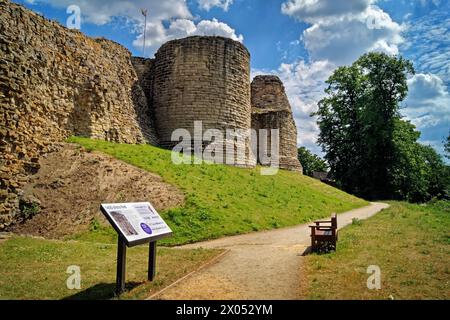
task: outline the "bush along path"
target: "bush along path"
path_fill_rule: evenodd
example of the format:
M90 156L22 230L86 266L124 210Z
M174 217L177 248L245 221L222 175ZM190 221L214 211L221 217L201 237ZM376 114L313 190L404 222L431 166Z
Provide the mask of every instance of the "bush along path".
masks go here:
M214 248L229 249L228 253L216 263L205 269L151 297L151 299L285 299L298 299L300 295L300 272L301 256L310 243L310 237L309 224L304 224L293 227L229 237L210 241L187 245L178 248L182 249L203 248ZM351 223L355 219L365 219L390 206L383 203L372 203L368 206L338 214L338 227L341 228Z

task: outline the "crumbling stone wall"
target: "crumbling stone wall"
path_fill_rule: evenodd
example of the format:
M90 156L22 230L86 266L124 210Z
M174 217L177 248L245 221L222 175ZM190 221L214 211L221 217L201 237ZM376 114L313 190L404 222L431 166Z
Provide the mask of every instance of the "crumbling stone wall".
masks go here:
M142 88L146 98L146 102L145 105L147 106L146 113L151 123L151 128L154 129L155 127L155 111L153 105L153 97L154 93L153 91L154 73L154 69L155 59L144 58L140 57L131 57L131 61L139 80L139 87ZM159 144L159 139L156 131L152 130L154 133L153 144Z
M131 61L134 68L137 74L139 80L139 84L143 91L147 99L148 103L149 112L154 116L154 111L152 107L153 94L154 68L155 59L144 58L140 57L131 57Z
M218 129L224 133L224 145L232 140L225 138L225 129L232 129L249 130L251 125L250 81L250 55L247 49L240 43L227 38L219 37L205 37L196 36L177 40L169 41L160 48L156 54L153 69L153 92L151 102L155 111L156 119L155 123L162 147L172 147L177 143L170 140L174 129L183 128L189 131L194 139L194 121L202 121L204 131L211 129ZM246 153L242 155L233 150L229 153L234 157L236 162L243 166L252 166L256 163L250 151L250 138L236 145L237 150L241 147Z
M0 0L0 164L0 229L12 222L18 213L21 189L29 174L37 171L39 157L53 148L55 142L61 141L73 134L125 143L156 143L156 136L153 130L153 126L147 112L147 99L137 80L137 75L131 63L130 52L119 44L103 39L92 39L77 31L68 30L60 25L9 1Z
M7 0L0 1L0 230L18 218L21 201L27 201L22 196L22 188L29 176L39 170L39 158L57 147L58 143L73 134L123 143L149 143L169 148L177 143L170 140L174 130L180 128L187 129L195 141L193 129L194 121L203 121L203 130L220 129L224 135L224 141L214 141L223 145L232 143L225 136L225 129L241 130L242 134L251 129L280 129L280 166L285 169L301 171L301 166L297 159L296 141L297 133L290 106L280 79L269 76L256 77L250 87L250 53L241 43L222 37L192 37L168 42L159 49L154 59L132 58L129 51L117 43L103 39L92 39L75 30L69 30L60 25ZM245 140L229 152L238 165L252 168L255 164L249 140ZM237 153L239 149L245 150L244 154Z
M282 82L277 76L263 75L265 76L256 76L253 80L251 86L252 122L252 128L257 130L262 129L268 129L269 134L271 129L279 129L279 164L280 168L295 171L303 171L302 167L298 159L297 152L297 129L292 115L292 111ZM268 140L268 146L270 146L270 136Z

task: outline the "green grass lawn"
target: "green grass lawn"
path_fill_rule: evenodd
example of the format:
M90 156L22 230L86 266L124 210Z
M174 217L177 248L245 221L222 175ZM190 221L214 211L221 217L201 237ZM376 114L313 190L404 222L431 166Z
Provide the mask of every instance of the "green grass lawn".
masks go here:
M391 207L366 220L356 222L340 231L337 252L323 255L311 255L305 258L304 269L306 276L303 280L306 285L302 286L303 298L316 299L450 299L450 202L439 201L423 205L419 205L397 202L391 202ZM367 290L367 280L370 275L366 273L369 265L378 265L381 270L381 290Z
M181 208L174 208L160 213L174 231L174 236L161 242L166 245L180 244L250 232L294 225L329 216L333 212L341 212L366 205L367 202L313 179L298 173L281 170L274 176L260 176L260 168L246 169L223 165L204 164L200 165L176 165L172 163L170 151L147 145L118 144L84 138L72 137L69 142L77 143L89 150L100 151L133 165L160 175L166 182L179 187L186 194L186 203ZM102 239L102 241L114 241L114 232L97 227L97 233L90 232L76 237L78 239Z
M23 237L14 237L0 243L0 299L110 299L114 297L116 268L116 260L117 246L113 245L84 242L47 240ZM159 248L157 254L157 272L155 281L151 282L146 281L147 274L148 246L139 246L127 250L127 287L129 291L122 295L120 299L144 299L197 268L223 251L198 249L192 250ZM70 265L80 266L81 274L81 290L69 290L66 284L67 278L71 275L65 272Z

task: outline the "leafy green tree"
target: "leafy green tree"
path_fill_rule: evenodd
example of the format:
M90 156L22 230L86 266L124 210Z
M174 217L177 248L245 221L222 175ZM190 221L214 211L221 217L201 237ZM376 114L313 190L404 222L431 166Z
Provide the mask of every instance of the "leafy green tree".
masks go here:
M431 146L426 146L420 145L421 149L421 154L425 160L428 185L428 198L423 199L419 199L419 201L427 200L432 197L443 198L449 199L450 185L450 167L445 164L441 155L436 152Z
M320 129L319 142L326 154L325 158L330 166L330 174L344 190L368 198L390 198L397 191L391 180L392 168L395 162L396 146L394 140L394 134L397 122L400 121L399 104L407 95L407 76L414 73L412 63L400 57L391 56L381 53L370 53L362 56L353 65L338 68L327 81L328 86L325 91L326 97L319 102L319 110L312 115L318 116L318 124Z
M389 198L395 190L390 183L392 178L389 171L396 161L395 154L396 146L393 138L396 129L396 125L400 119L399 106L401 101L405 99L408 91L407 80L408 75L414 74L412 63L400 57L395 57L380 53L370 53L362 56L356 63L356 67L361 71L363 79L362 92L363 105L362 120L363 127L360 133L363 138L364 148L363 160L365 166L363 191L366 195L378 198Z
M399 199L405 199L412 202L424 202L429 200L434 197L441 198L448 198L450 187L450 168L445 164L441 155L437 153L435 149L430 146L423 145L417 142L421 132L416 131L415 126L408 121L396 120L393 138L393 142L395 146L393 157L395 160L389 170L389 177L393 192L392 198Z
M313 172L320 171L318 172L323 172L327 171L327 165L325 161L318 156L312 153L311 151L304 147L300 147L299 149L298 147L298 158L303 167L303 171L305 175L312 176Z
M409 121L402 120L399 110L400 103L407 95L407 77L415 72L410 62L400 57L391 56L381 53L370 53L360 57L353 65L338 68L327 80L326 97L319 102L319 110L312 115L318 116L318 124L320 129L319 140L330 168L330 174L344 190L366 198L403 199L415 202L427 201L433 197L448 198L450 182L450 167L445 165L441 156L432 147L422 145L417 142L421 134ZM448 137L446 147L448 152L450 142Z
M363 74L355 65L348 67L340 67L331 75L327 82L329 86L325 91L328 96L319 102L319 109L316 114L319 118L318 122L320 130L319 143L326 154L325 157L330 167L331 176L338 182L343 189L352 193L359 194L363 193L360 187L365 184L359 180L363 177L357 173L364 169L363 151L364 145L360 134L363 127L362 118L364 106L363 91Z
M393 133L393 145L394 143L393 157L395 160L388 169L388 175L392 193L391 198L415 202L424 201L429 198L428 185L429 187L428 174L429 174L425 159L425 154L428 150L427 147L423 146L416 142L420 136L420 132L416 131L414 126L409 122L401 120L397 120L394 125L395 129Z

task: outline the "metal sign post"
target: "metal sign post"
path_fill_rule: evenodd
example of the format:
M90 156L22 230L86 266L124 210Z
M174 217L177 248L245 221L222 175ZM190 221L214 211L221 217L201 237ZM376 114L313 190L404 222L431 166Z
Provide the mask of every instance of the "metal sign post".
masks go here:
M126 243L120 235L118 241L117 262L116 285L116 294L121 295L125 291L126 267L126 250L127 248ZM156 272L156 241L149 243L148 271L148 280L152 282L155 278Z
M150 203L146 202L136 203L102 204L100 208L102 212L117 232L118 236L117 266L116 283L116 294L119 295L125 291L126 265L126 248L138 245L149 243L148 272L148 280L153 281L156 273L156 241L171 235L172 231L170 228L159 215Z
M148 270L148 279L149 281L153 281L155 277L156 271L156 241L149 243L149 251Z
M126 247L127 249L126 243L119 234L118 241L117 262L116 284L116 294L118 295L122 294L125 290L126 265Z

